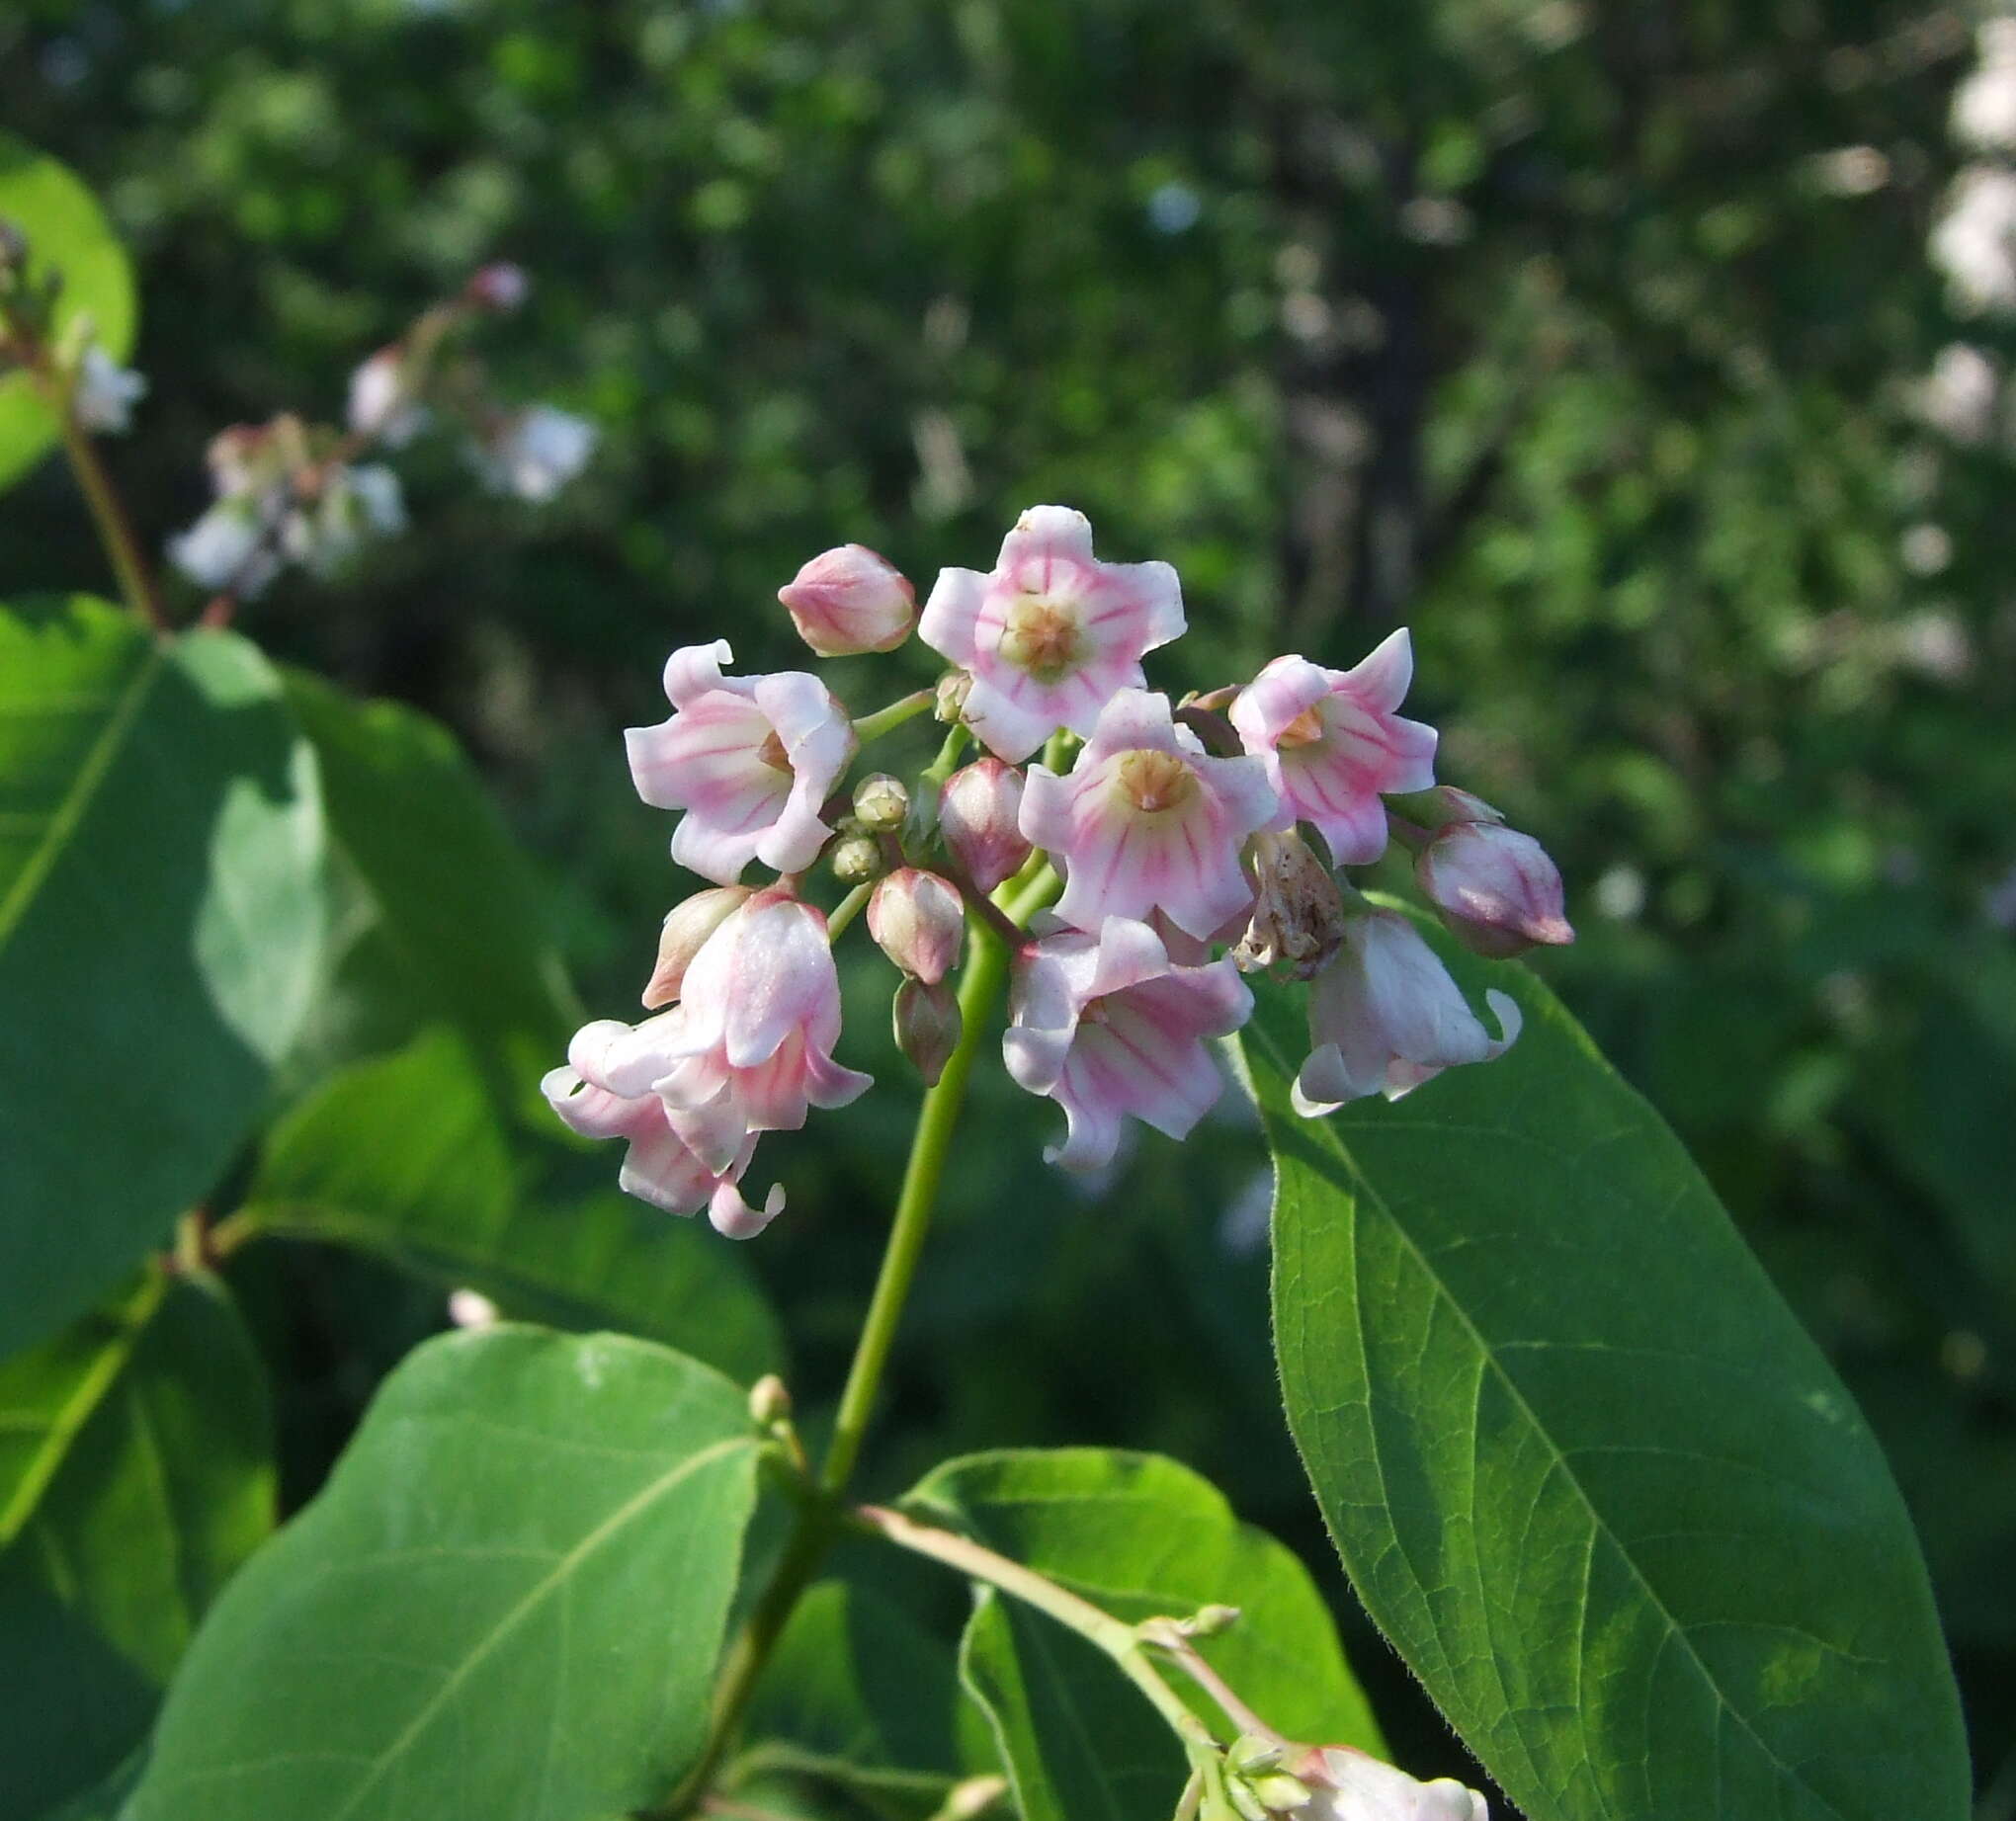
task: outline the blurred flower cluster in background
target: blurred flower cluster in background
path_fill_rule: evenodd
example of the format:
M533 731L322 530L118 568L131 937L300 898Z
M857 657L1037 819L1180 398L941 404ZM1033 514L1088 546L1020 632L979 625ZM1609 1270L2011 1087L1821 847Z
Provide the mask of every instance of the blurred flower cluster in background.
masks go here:
M1579 942L1539 964L1687 1141L1879 1428L1924 1534L1972 1710L1986 1821L2016 1816L2016 1121L1977 1117L2016 1095L2016 23L1984 10L1871 0L1601 7L1584 0L1039 5L632 0L557 9L519 0L219 0L198 7L35 0L0 19L0 118L87 177L136 257L149 302L130 370L79 371L148 547L177 551L185 619L255 553L216 514L270 501L274 476L216 432L290 411L378 447L273 510L301 572L267 586L255 609L270 648L446 716L474 748L536 851L586 1001L628 1002L640 946L698 881L668 865L661 815L634 800L611 728L653 720L664 651L728 633L750 673L802 655L777 595L807 552L853 537L920 576L982 548L1032 500L1072 500L1115 550L1153 551L1181 570L1190 630L1163 684L1207 688L1284 651L1341 669L1407 622L1418 664L1410 709L1443 729L1442 763L1559 860ZM1291 1534L1309 1528L1256 1315L1266 1255L1251 1186L1259 1144L1132 1145L1086 1184L1038 1199L1004 1190L1055 1115L995 1079L961 1150L940 1266L898 1359L887 1473L988 1441L1119 1440L1116 1384L1164 1387L1123 1430L1239 1488L1244 1513ZM780 1139L794 1203L757 1263L813 1348L847 1340L847 1295L879 1243L907 1111L877 1098ZM323 1330L292 1337L282 1415L296 1485L313 1483L379 1368L442 1311L393 1281L305 1249L287 1269L316 1287ZM390 351L476 271L528 281L486 303L481 393L457 434L418 434ZM52 463L0 526L0 565L17 591L67 583L91 530ZM939 667L918 647L840 659L864 704L929 685ZM842 994L868 1006L871 962L842 968ZM1251 1423L1223 1422L1227 1383L1251 1396Z

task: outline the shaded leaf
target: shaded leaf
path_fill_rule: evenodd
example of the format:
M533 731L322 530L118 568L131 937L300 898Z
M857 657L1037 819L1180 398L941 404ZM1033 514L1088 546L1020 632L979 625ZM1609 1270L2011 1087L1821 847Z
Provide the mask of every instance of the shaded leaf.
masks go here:
M708 1368L639 1340L508 1328L444 1337L420 1349L386 1382L323 1493L243 1571L211 1614L171 1691L130 1821L534 1821L633 1807L663 1797L698 1749L754 1487L756 1449L741 1391Z
M39 1358L66 1360L95 1383L90 1414L71 1432L0 1562L0 1821L29 1821L106 1779L142 1743L167 1682L211 1599L272 1527L274 1492L270 1420L261 1366L219 1285L158 1277L112 1315L91 1317L61 1341L6 1368L4 1395L10 1395Z
M527 1193L528 1161L519 1155L466 1047L451 1034L435 1030L393 1056L345 1068L274 1127L235 1224L257 1233L326 1240L366 1250L449 1286L473 1286L511 1313L577 1330L613 1327L668 1343L746 1382L781 1364L784 1346L774 1317L739 1254L703 1223L672 1218L615 1191L563 1205Z
M1967 1759L1954 1688L1915 1538L1884 1459L1849 1397L1775 1291L1678 1143L1536 979L1458 956L1452 962L1473 989L1486 978L1521 1001L1527 1029L1500 1062L1449 1071L1399 1104L1361 1103L1315 1122L1288 1111L1288 1085L1305 1044L1298 994L1268 988L1244 1046L1277 1159L1275 1310L1287 1413L1325 1516L1365 1603L1470 1746L1533 1821L1716 1815L1954 1821L1968 1812Z
M0 215L23 231L30 245L29 272L36 280L52 270L62 275L50 339L60 341L66 328L80 315L88 315L96 341L113 360L124 361L132 347L136 321L136 299L128 261L89 189L63 165L5 132L0 132ZM31 469L58 437L58 422L27 375L18 372L0 374L0 490Z
M314 762L283 704L274 672L254 647L229 633L202 632L160 643L105 605L81 601L0 615L0 1204L12 1217L0 1225L0 1357L49 1336L107 1292L143 1250L166 1239L177 1213L208 1192L257 1117L279 1057L299 1030L315 980L322 940L321 819Z
M1187 1615L1206 1604L1232 1604L1242 1615L1230 1630L1200 1648L1247 1703L1291 1738L1379 1749L1378 1728L1342 1655L1330 1616L1302 1563L1272 1537L1238 1522L1218 1490L1174 1461L1151 1455L1079 1449L1006 1451L956 1459L927 1476L904 1501L919 1516L962 1531L1002 1554L1031 1566L1126 1621ZM1181 1750L1162 1720L1099 1650L1041 1614L990 1593L981 1599L963 1642L962 1673L994 1726L1024 1819L1167 1817L1186 1776ZM1217 1712L1200 1693L1193 1704L1215 1721Z

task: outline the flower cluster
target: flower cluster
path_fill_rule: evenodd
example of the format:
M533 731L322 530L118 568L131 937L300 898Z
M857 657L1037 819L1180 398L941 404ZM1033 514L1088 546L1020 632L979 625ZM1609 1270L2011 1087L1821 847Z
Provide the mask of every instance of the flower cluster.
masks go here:
M737 1188L760 1132L799 1126L810 1108L844 1106L870 1083L834 1060L841 1006L829 940L865 901L870 934L902 973L894 1014L899 1044L932 1082L964 1036L952 985L968 918L1009 943L1012 961L1004 1064L1017 1083L1062 1109L1066 1135L1047 1156L1079 1171L1110 1164L1130 1117L1179 1139L1212 1108L1223 1084L1209 1044L1240 1029L1254 1003L1242 973L1266 966L1307 983L1310 1049L1295 1087L1296 1106L1311 1117L1363 1096L1404 1094L1444 1068L1495 1058L1518 1035L1515 1003L1494 990L1481 1017L1406 914L1368 902L1345 875L1403 844L1421 890L1459 942L1489 957L1570 940L1559 875L1542 848L1472 795L1435 784L1435 730L1399 712L1412 677L1408 633L1397 630L1349 671L1281 656L1248 684L1178 702L1148 688L1142 658L1186 629L1180 582L1169 564L1101 561L1082 514L1050 505L1023 514L990 571L944 570L919 613L911 585L877 553L853 544L818 555L779 595L802 638L821 657L892 650L913 633L952 666L937 687L858 721L809 671L734 676L725 641L675 650L664 671L670 717L627 734L631 779L645 803L677 812L671 858L714 883L667 917L642 1025L591 1024L544 1086L560 1117L582 1133L630 1139L625 1187L677 1212L708 1206L721 1231L751 1233L778 1210L778 1193L752 1211ZM880 774L843 787L860 745L933 704L952 727L938 760L910 785ZM823 858L854 890L831 920L802 895L804 876ZM759 889L743 881L752 862L779 875Z
M491 399L472 362L447 367L442 357L451 337L478 317L516 309L528 293L529 282L518 267L498 263L479 269L458 294L423 313L404 336L368 357L351 374L344 427L312 425L287 412L262 425L233 425L213 440L209 453L215 501L193 525L170 540L167 553L177 568L203 588L246 599L258 596L291 561L324 576L344 568L368 542L399 532L406 523L399 478L389 466L358 459L369 451L400 451L434 423L439 408L464 420L464 457L488 487L536 504L548 500L584 467L597 440L593 425L546 404L508 409ZM85 367L75 395L80 418L105 428L123 428L126 401L115 389L119 374Z

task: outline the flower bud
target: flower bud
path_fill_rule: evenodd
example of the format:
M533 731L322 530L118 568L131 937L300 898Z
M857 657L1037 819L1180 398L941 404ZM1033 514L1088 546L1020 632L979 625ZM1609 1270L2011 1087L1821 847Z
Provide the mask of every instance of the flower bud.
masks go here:
M917 1067L926 1085L935 1087L960 1040L964 1025L957 996L946 983L928 984L914 976L904 978L893 999L893 1025L897 1047Z
M953 670L945 673L940 679L935 689L934 718L942 723L953 724L961 720L971 686L971 677L966 670Z
M886 774L875 774L864 780L856 788L853 799L854 814L864 830L871 833L892 833L904 825L910 806L909 792L900 781Z
M801 637L815 653L825 657L891 650L908 637L917 618L912 584L884 559L865 546L850 544L826 551L808 562L779 594Z
M855 834L846 836L835 844L831 851L829 863L834 877L844 884L851 886L875 880L884 870L884 860L882 848L875 839L866 835Z
M1490 1821L1484 1796L1452 1779L1440 1779L1424 1784L1393 1766L1349 1747L1309 1748L1293 1767L1299 1779L1312 1789L1312 1801L1300 1812L1300 1821Z
M882 879L870 900L866 916L870 934L886 954L906 973L930 985L938 984L957 962L964 930L964 906L958 890L942 876L914 868L904 868Z
M1473 823L1503 823L1502 813L1475 795L1453 786L1440 785L1412 792L1388 795L1384 799L1391 810L1424 828L1434 830L1453 824Z
M959 771L946 783L940 803L940 824L947 846L982 891L989 891L1019 870L1033 849L1019 827L1024 782L1021 772L990 755Z
M641 1003L648 1009L657 1009L678 1000L689 964L719 925L751 895L750 888L737 885L704 890L676 906L664 919L654 970L644 989Z
M793 1414L793 1400L783 1378L771 1372L759 1379L750 1389L748 1407L752 1422L760 1428L766 1429L788 1421Z
M1444 828L1415 860L1416 879L1453 935L1472 952L1495 959L1515 955L1538 944L1561 945L1573 942L1574 934L1563 913L1563 884L1557 869L1537 840L1497 823L1470 822Z
M1261 834L1255 837L1252 849L1258 893L1249 926L1232 952L1240 971L1282 968L1294 979L1307 981L1323 968L1343 941L1344 909L1336 878L1298 834Z

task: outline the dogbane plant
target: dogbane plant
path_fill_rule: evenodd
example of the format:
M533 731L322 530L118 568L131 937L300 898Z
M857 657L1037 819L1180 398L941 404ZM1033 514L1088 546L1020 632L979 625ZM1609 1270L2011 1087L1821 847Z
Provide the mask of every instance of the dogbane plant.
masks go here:
M67 289L36 243L90 244L89 198L34 161L0 249L0 470L59 442L92 506L128 610L65 599L0 609L0 1685L10 1689L0 1821L606 1821L697 1815L1154 1821L1667 1821L1681 1814L1962 1821L1968 1780L1952 1685L1911 1528L1866 1428L1671 1136L1517 957L1573 937L1545 847L1435 772L1436 732L1409 714L1410 637L1394 630L1346 669L1289 653L1206 692L1177 696L1148 670L1198 612L1167 563L1103 559L1077 511L1030 508L986 570L947 568L924 597L883 555L850 542L811 558L778 598L813 657L910 666L908 694L846 703L836 668L747 672L717 638L669 654L665 718L626 736L630 781L699 887L664 916L634 1021L576 1022L522 864L442 730L276 666L227 621L285 567L348 564L401 517L389 456L458 419L484 481L539 503L582 465L593 432L558 411L496 402L462 341L527 295L517 268L491 264L354 372L342 426L283 415L211 446L217 501L169 551L209 606L166 601L95 440L145 422L113 273ZM1353 1591L1506 1799L1388 1748L1309 1570L1184 1465L1117 1448L998 1449L942 1461L900 1495L861 1496L869 1433L976 1072L994 1058L1037 1115L1010 1166L1017 1201L1053 1167L1111 1194L1131 1124L1196 1145L1228 1092L1254 1105L1272 1157L1272 1333L1283 1414ZM320 1492L277 1531L261 1360L236 1313L230 1267L242 1247L294 1237L351 1246L435 1284L455 1325L391 1371ZM787 1213L772 1135L882 1094L921 1094L913 1140L838 1399L774 1371L781 1337L735 1247ZM874 1084L843 1017L838 942L882 985L910 1082ZM882 1585L953 1573L971 1594L957 1650ZM604 1139L623 1142L619 1196L550 1193Z

